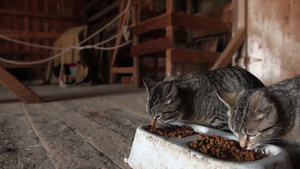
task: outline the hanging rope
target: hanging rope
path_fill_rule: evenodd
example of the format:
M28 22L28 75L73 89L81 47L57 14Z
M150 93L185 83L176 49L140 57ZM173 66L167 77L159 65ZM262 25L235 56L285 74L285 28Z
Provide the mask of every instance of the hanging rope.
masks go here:
M122 47L132 42L128 41L128 37L124 37L127 42L116 46L110 47L99 47L99 46L108 42L114 39L121 34L125 35L124 34L124 31L129 31L127 30L123 30L110 38L103 41L95 44L93 45L79 46L81 45L89 40L104 30L123 15L127 12L129 13L130 12L129 8L131 0L127 2L126 8L116 17L100 29L95 32L91 35L83 40L77 45L64 48L55 47L36 44L34 44L14 39L1 35L0 36L1 39L5 39L5 40L24 45L39 48L55 50L61 50L61 52L55 55L48 58L43 59L35 61L24 62L20 61L16 61L3 58L0 57L0 60L7 63L19 65L30 65L43 63L49 61L58 57L63 56L63 54L67 52L71 49L76 49L80 50L94 48L94 49L103 50L114 50L114 49ZM127 17L127 26L129 21L129 17ZM131 28L133 25L128 26Z

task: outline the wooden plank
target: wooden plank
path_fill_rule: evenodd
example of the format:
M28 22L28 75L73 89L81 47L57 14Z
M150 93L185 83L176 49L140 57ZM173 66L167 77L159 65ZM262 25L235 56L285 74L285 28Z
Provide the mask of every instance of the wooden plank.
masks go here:
M82 104L78 104L78 100L73 100L61 102L61 104L77 111L81 115L101 125L106 125L110 129L125 137L130 140L133 140L136 128L143 123L149 123L149 119L147 114L144 108L146 94L145 97L141 97L141 93L136 93L132 92L131 94L119 95L104 97L99 97L97 100L89 98L82 100ZM138 113L133 113L134 110ZM142 98L143 100L139 105Z
M144 71L157 73L158 72L164 72L165 71L165 67L143 67L143 69Z
M88 146L87 148L93 150L90 154L93 154L94 158L92 162L103 163L102 165L98 164L93 166L106 166L105 163L108 163L107 168L129 168L128 164L124 163L124 157L128 157L130 152L130 147L127 147L132 144L132 140L128 139L122 135L109 128L105 124L101 124L90 120L84 116L79 114L76 109L71 109L57 102L52 102L41 105L37 110L38 105L34 107L29 105L25 108L33 107L26 112L35 112L31 114L31 119L36 119L33 117L37 111L40 115L47 114L54 117L54 122L50 121L48 124L58 123L62 122L69 127L61 126L67 131L76 131L75 140L80 140L78 136L80 136L83 140L79 142L76 146L71 147L72 151L66 152L70 158L75 156L69 155L73 151L78 152L75 154L79 154L81 152L89 154L90 152L83 148L79 148L80 144ZM67 166L73 165L74 166L69 168L85 168L84 167L84 163L88 164L91 163L90 158L80 159L76 156L72 160L74 164L76 159L80 160L83 164L77 163L77 167L72 164L70 160ZM98 154L104 154L104 158L107 160L101 158ZM40 113L42 109L47 113ZM57 129L61 131L62 129L53 126ZM40 130L45 131L46 129L40 128ZM57 156L63 154L56 154L56 158L58 158ZM48 138L53 134L49 134ZM61 152L65 150L60 149ZM52 152L55 149L51 149ZM119 153L114 153L117 151ZM44 125L40 125L41 127Z
M103 9L101 10L97 13L91 16L88 20L89 23L94 21L96 20L105 14L116 8L120 5L121 0L117 0L117 1L113 3L108 6L107 6Z
M133 57L133 74L134 82L133 82L136 87L139 87L140 85L140 79L141 81L140 74L140 58L138 57ZM134 6L131 11L132 11L132 24L135 24L140 23L140 18L141 8L139 4L138 6ZM139 37L137 35L133 35L133 37L132 46L136 46L139 42Z
M89 141L93 139L94 135L102 135L102 139L99 139L100 144L103 144L103 148L112 147L108 144L104 145L103 140L107 139L103 137L108 136L110 132L108 131L107 135L100 130L106 127L96 125L92 125L92 123L82 116L78 116L76 112L63 106L56 102L46 104L37 104L25 105L24 108L25 113L34 130L48 154L55 168L97 168L100 166L105 166L108 168L119 168L113 163L115 163L112 159L106 158L106 154L96 149ZM94 133L88 137L82 137L81 133L83 128L86 134ZM56 113L61 113L61 116L60 116ZM79 121L78 117L82 118ZM73 126L75 122L77 125ZM98 127L95 131L95 127Z
M111 70L112 73L133 73L133 67L112 67Z
M226 67L231 61L234 54L242 44L246 38L246 29L244 28L242 28L238 30L235 35L231 40L225 49L222 53L218 60L216 62L212 67L211 70L217 69L219 68Z
M218 8L213 9L208 11L197 13L194 15L205 17L214 19L223 20L229 23L232 23L232 14L233 16L232 12L234 8L233 7L233 2L236 0L233 0L232 3L228 4Z
M128 14L127 12L119 18L118 29L117 33L119 33L124 30L123 29L125 25ZM111 68L116 67L117 67L117 57L119 49L120 48L116 48L113 52L113 54L111 64ZM122 0L119 10L119 14L120 12L125 10L128 0ZM115 46L121 45L120 44L122 40L122 35L118 35L120 36L117 36L115 42ZM114 83L116 79L116 74L113 72L111 72L110 77L110 83Z
M12 38L18 38L16 39L22 38L39 39L56 39L61 35L58 33L52 32L48 32L30 31L19 31L7 29L0 29L0 35L1 35Z
M0 65L5 68L40 68L43 66L39 64L31 65L19 65L8 63L1 61L0 60Z
M246 14L247 4L245 0L233 0L232 3L233 9L233 13L232 20L233 18L232 29L233 35L234 35L236 31L240 28L246 28Z
M172 20L172 25L187 27L196 29L200 29L215 30L222 32L231 32L231 29L227 23L221 20L215 19L206 18L201 16L190 15L182 13L174 12L173 12L171 16Z
M18 55L27 56L25 55L29 56L28 55L32 56L37 55L49 55L51 51L47 52L42 52L44 51L39 52L35 52L21 51L2 51L4 50L0 51L0 56L5 56L14 55Z
M32 128L26 117L22 108L22 104L1 104L0 111L0 122L1 126L0 145L1 149L0 158L0 168L40 168L55 169L49 158L46 152Z
M169 38L168 37L164 37L162 38L161 38L153 40L143 43L137 45L132 47L131 50L131 55L134 56L138 56L155 52L161 51L166 49L171 48L172 44Z
M26 86L23 84L16 78L12 75L0 65L0 83L15 94L24 102L27 103L37 103L42 102L42 99L40 98L32 91Z
M166 13L153 18L147 20L143 22L141 22L136 25L132 27L132 31L133 35L137 35L148 32L154 30L162 28L166 28L165 27L170 25L171 23L171 19L170 14Z
M246 14L248 9L247 8L247 4L246 0L233 0L232 2L233 10L233 14L232 33L232 37L235 36L236 33L238 29L243 28L247 28L247 18ZM234 66L238 65L247 69L247 63L249 59L248 57L247 46L249 45L244 45L244 46L240 53L235 53L233 57L232 58L232 65Z
M23 18L24 22L24 30L29 32L30 30L29 18L25 17ZM24 6L24 10L27 11L29 11L29 2L28 0L24 0L23 2ZM31 51L31 49L32 47L25 45L24 48L25 51ZM25 38L24 41L26 42L30 42L30 39L29 38Z
M172 49L171 54L171 61L174 62L179 62L196 63L215 63L221 54L220 52L215 52L203 51L187 49L181 49L177 48L179 49Z
M42 19L51 19L58 20L73 21L80 22L81 20L81 18L79 17L68 16L64 16L59 14L53 14L55 13L50 14L50 13L47 14L39 12L32 12L16 10L6 9L0 9L0 15L12 16L23 17L39 18Z
M174 0L166 0L166 12L170 17L171 15L171 24L167 26L166 27L166 36L169 38L171 47L173 47L174 43L174 25L172 19L172 13L174 12L175 8L175 4ZM171 52L171 48L167 48L165 54L166 52L166 58L165 63L166 61L166 66L165 75L167 76L168 74L173 72L173 64L171 60L172 55Z
M30 25L32 25L30 31L37 32L41 32L40 29L40 24L41 19L37 18L30 18ZM42 1L36 0L30 0L30 4L29 5L32 13L33 12L37 12L39 11L38 6L39 8L39 3ZM33 39L32 38L31 43L38 44L40 45L41 44L39 39ZM40 48L33 47L32 50L34 52L38 52L42 49Z

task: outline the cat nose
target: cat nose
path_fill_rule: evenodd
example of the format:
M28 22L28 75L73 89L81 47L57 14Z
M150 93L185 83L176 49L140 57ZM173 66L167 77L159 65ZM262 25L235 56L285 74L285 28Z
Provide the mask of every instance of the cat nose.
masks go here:
M247 148L247 143L243 141L239 141L241 149L242 148Z
M157 124L157 120L160 119L161 116L154 116L151 121L152 126L156 126Z

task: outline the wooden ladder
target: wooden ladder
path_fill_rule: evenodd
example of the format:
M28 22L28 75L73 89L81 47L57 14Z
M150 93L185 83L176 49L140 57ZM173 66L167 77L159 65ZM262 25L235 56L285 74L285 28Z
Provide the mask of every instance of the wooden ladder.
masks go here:
M214 69L227 66L231 61L232 56L238 49L246 38L246 33L245 28L242 28L237 31L223 52L209 51L203 51L194 49L176 48L174 44L177 33L175 35L175 27L182 27L192 29L203 30L210 33L210 32L214 33L218 32L222 33L231 33L231 30L226 21L212 17L208 17L205 15L192 15L189 6L191 6L191 0L187 0L187 5L188 9L187 13L176 12L174 8L175 7L174 0L166 0L166 12L158 16L149 19L145 21L140 22L140 17L141 11L140 4L142 1L137 0L132 2L131 6L132 7L132 23L135 24L132 28L133 40L130 54L133 59L133 67L117 67L116 57L118 50L114 51L111 73L111 83L115 82L115 75L118 73L133 73L134 86L140 86L141 81L140 74L140 62L142 57L148 55L158 52L164 52L165 62L165 69L164 71L166 75L173 72L173 65L175 62L180 63L205 63L214 64L210 69ZM165 36L144 42L139 42L141 35L151 31L159 30L161 29L165 29ZM119 28L118 32L124 28L126 14L119 22ZM121 41L121 35L116 41L116 45L119 45ZM122 9L125 9L124 4L128 0L123 0ZM149 0L153 5L153 0Z

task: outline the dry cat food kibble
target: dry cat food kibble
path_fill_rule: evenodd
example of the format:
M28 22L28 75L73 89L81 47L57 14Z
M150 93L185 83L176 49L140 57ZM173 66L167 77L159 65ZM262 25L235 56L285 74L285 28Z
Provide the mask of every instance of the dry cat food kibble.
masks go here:
M172 125L166 126L159 128L157 128L151 125L147 125L145 128L145 130L146 130L157 135L169 137L177 137L181 138L193 135L198 134L198 133L194 131L191 127L184 126Z
M190 142L189 147L195 150L216 158L225 160L230 161L237 161L241 162L246 161L253 161L265 158L267 157L267 154L263 151L259 149L256 151L253 149L254 150L250 150L242 149L237 141L233 140L229 140L229 139L225 137L223 138L215 135L209 136L202 133L200 133L194 141L195 142Z

